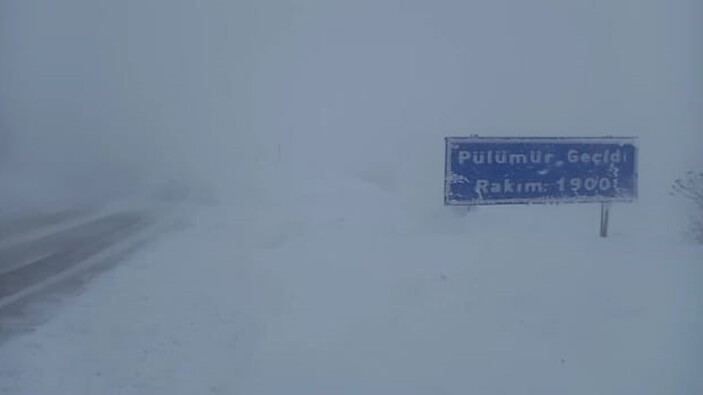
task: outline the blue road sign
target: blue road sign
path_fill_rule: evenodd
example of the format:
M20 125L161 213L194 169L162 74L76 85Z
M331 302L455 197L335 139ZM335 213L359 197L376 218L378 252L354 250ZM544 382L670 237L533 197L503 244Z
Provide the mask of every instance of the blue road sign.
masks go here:
M525 203L612 202L633 201L637 196L637 147L635 138L492 138L482 137L447 137L446 142L445 205L477 205Z

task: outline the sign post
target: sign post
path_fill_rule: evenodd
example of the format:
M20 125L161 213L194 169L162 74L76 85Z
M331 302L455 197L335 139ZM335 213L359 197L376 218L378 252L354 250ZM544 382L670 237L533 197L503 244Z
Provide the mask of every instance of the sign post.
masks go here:
M602 203L600 236L607 238L610 202L631 202L637 198L637 147L635 138L604 137L600 138L496 138L475 136L471 137L446 137L445 196L445 205L470 205L569 203Z
M609 219L610 203L603 202L601 205L601 217L600 232L600 236L607 239L608 233Z

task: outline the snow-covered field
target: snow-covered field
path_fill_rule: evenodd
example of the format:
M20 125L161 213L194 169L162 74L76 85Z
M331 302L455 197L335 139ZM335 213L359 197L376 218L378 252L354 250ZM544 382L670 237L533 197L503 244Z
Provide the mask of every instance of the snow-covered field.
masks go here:
M10 394L625 394L696 394L702 392L703 334L703 249L647 230L648 221L627 222L628 206L615 206L612 237L599 239L597 205L485 207L468 214L458 209L441 208L416 212L396 202L393 195L365 181L328 179L276 209L246 214L225 207L202 209L180 216L184 226L114 270L99 277L84 294L64 305L51 321L29 334L14 338L0 347L0 390Z
M0 342L0 393L32 395L136 394L349 395L470 394L703 395L703 247L686 242L684 221L692 212L678 199L668 196L672 181L688 170L702 169L701 71L703 66L700 38L702 1L690 0L600 1L540 1L242 0L0 1L0 215L45 206L63 208L118 199L165 197L172 206L164 224L177 227L115 268L96 277L81 295L36 308L52 310L51 319L35 330ZM615 135L639 137L639 201L613 207L610 238L598 238L599 205L481 207L474 211L443 207L443 137L470 135L580 137ZM180 197L199 200L200 207L178 206Z

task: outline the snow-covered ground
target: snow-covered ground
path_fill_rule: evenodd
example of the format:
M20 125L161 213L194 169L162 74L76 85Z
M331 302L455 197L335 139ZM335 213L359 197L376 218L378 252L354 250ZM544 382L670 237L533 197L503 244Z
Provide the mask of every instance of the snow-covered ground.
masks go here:
M702 394L703 334L703 248L678 241L676 230L669 239L649 229L650 221L628 222L629 211L642 213L634 206L615 206L611 238L599 239L597 205L485 207L472 212L440 207L416 211L398 202L395 195L359 178L321 178L306 191L289 196L288 204L249 214L227 207L202 209L181 216L183 227L96 280L85 293L65 304L53 319L35 331L0 345L0 391L10 394L619 394Z
M34 309L56 309L50 320L35 330L0 343L0 393L35 395L130 394L306 394L528 394L699 395L703 393L703 249L684 240L684 204L667 194L674 179L702 167L700 4L697 0L603 1L438 1L329 0L261 1L124 0L0 1L0 142L0 216L50 207L60 209L137 196L168 198L173 203L166 224L180 226L114 269L98 276L80 296ZM639 202L614 206L610 238L598 238L598 205L482 207L472 212L442 207L443 137L473 134L485 136L631 136L639 138ZM210 207L177 209L181 197L195 199Z

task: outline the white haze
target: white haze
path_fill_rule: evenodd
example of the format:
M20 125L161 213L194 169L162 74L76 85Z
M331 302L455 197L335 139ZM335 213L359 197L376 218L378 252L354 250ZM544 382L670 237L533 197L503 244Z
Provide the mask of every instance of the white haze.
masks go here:
M12 188L22 188L19 194L3 188L3 196L43 204L91 203L143 194L168 183L202 188L227 187L229 191L250 189L246 178L252 175L254 155L252 133L248 123L250 87L248 73L251 56L251 29L241 23L248 21L236 2L164 1L121 0L117 1L71 0L3 1L0 10L0 55L2 59L0 97L5 175Z
M703 146L701 90L700 2L692 0L595 1L374 1L74 0L0 0L0 115L2 198L6 206L72 204L151 194L169 181L208 191L224 202L290 204L290 195L303 195L307 184L349 174L385 188L411 211L431 210L441 204L442 138L447 135L624 135L640 137L640 213L655 213L669 218L668 184L683 171L702 166L698 150Z
M486 0L482 1L352 0L0 0L0 213L122 201L137 205L156 197L191 197L208 207L168 203L162 223L171 229L89 282L76 296L36 305L36 311L52 311L47 322L0 345L0 392L19 394L479 394L702 394L702 247L683 241L687 211L683 200L668 195L670 183L688 169L703 169L701 0ZM598 205L482 207L471 211L443 207L444 136L445 135L638 136L640 200L612 208L609 239L598 238Z

